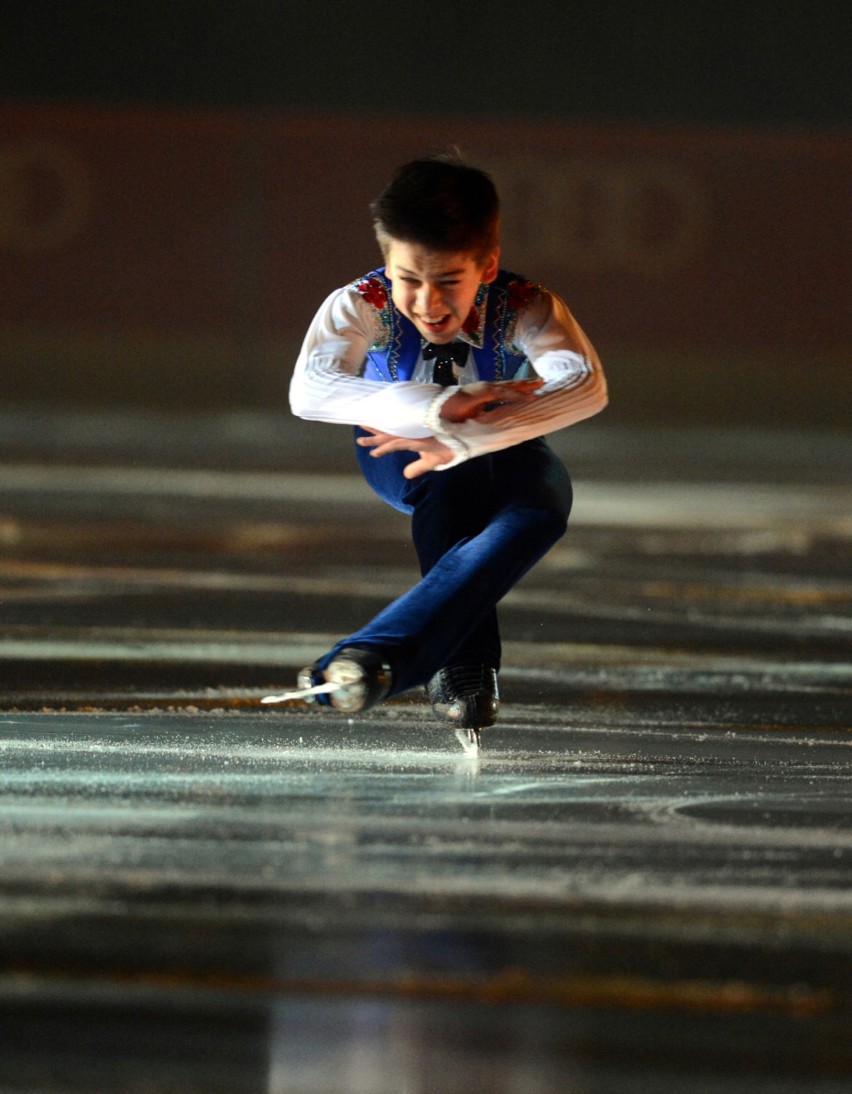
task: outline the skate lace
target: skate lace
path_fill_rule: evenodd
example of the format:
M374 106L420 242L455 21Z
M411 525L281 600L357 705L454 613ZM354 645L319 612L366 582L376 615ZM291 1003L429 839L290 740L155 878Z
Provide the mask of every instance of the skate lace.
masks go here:
M473 695L488 689L488 681L487 676L489 672L488 666L482 665L461 664L447 667L442 672L446 689L455 696L462 697Z

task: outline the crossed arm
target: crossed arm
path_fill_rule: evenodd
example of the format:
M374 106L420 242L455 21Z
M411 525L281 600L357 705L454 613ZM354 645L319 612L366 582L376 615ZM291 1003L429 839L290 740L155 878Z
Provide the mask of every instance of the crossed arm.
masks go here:
M486 424L497 409L533 401L536 391L544 382L540 377L510 381L481 381L461 387L446 399L440 409L440 418L449 422L475 421ZM401 437L365 426L368 435L359 438L357 444L372 449L371 456L380 457L394 451L409 450L419 454L419 459L408 464L403 472L406 478L412 479L451 461L454 456L454 451L435 436L416 438Z
M359 443L377 457L396 451L412 451L418 456L407 465L405 475L411 478L569 426L599 412L607 404L606 384L596 353L562 300L544 289L518 317L513 344L528 358L538 378L519 381L479 381L446 390L426 381L404 380L392 383L364 379L361 372L370 347L378 336L371 308L357 292L348 288L334 291L315 317L298 358L290 387L290 407L298 417L341 424L369 423Z

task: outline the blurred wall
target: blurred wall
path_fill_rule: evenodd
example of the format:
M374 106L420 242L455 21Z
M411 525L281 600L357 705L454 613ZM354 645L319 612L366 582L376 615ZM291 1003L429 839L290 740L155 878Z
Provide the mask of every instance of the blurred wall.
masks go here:
M852 140L850 133L528 120L480 120L249 110L179 109L150 106L73 106L8 104L0 107L0 341L4 401L58 400L71 403L218 407L283 405L287 380L304 329L326 293L379 263L366 208L397 163L453 144L493 173L504 199L504 263L562 293L604 357L613 388L612 415L626 419L844 424L848 419L848 372L852 348L852 220L849 216Z

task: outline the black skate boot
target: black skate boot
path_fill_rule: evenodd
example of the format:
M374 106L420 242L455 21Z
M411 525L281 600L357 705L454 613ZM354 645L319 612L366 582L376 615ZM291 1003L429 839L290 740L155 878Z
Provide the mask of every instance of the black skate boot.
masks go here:
M437 719L453 727L457 737L466 751L478 748L481 744L480 730L495 724L500 704L496 669L484 664L459 664L445 667L437 672L426 685L426 693Z

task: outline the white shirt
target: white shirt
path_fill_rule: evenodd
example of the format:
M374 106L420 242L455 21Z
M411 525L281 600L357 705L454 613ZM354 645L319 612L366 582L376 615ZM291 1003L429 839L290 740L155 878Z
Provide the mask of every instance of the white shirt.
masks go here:
M365 379L362 375L368 350L381 338L376 311L352 285L333 292L320 308L307 333L290 386L290 406L296 416L307 419L369 427L390 434L412 438L433 435L453 451L454 458L436 469L444 470L470 458L552 432L598 413L607 405L606 381L595 351L563 301L556 295L543 289L519 312L511 343L528 358L536 374L545 381L532 402L502 406L488 413L487 421L448 422L440 417L440 408L455 390L431 383L432 363L419 358L411 380L389 383ZM462 384L479 380L473 351L458 379Z

